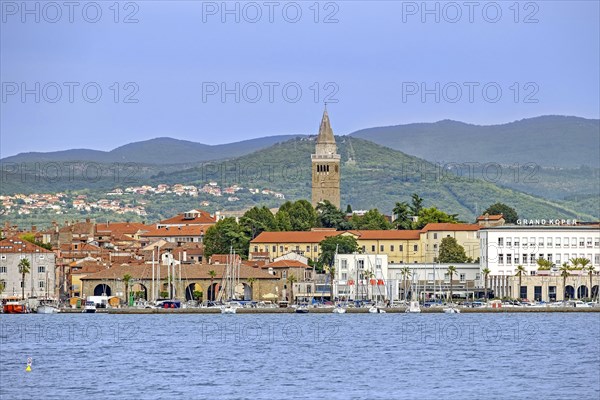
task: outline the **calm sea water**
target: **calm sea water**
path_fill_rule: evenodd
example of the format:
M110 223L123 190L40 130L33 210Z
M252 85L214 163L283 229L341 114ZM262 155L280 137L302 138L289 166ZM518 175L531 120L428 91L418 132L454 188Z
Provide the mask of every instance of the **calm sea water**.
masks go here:
M55 399L74 398L97 399L195 398L228 399L246 398L251 399L375 399L558 398L600 398L600 314L584 313L531 314L426 314L418 315L394 314L184 315L108 315L104 314L0 315L0 399ZM32 372L25 372L28 358L32 361Z

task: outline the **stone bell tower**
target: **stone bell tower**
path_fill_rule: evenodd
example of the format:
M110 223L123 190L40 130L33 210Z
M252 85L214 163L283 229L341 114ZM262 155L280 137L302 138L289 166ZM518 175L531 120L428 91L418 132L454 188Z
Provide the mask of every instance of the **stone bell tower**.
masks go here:
M337 152L337 148L326 107L325 107L316 143L315 154L311 154L312 170L312 204L315 208L318 203L324 200L330 201L336 208L340 208L340 156Z

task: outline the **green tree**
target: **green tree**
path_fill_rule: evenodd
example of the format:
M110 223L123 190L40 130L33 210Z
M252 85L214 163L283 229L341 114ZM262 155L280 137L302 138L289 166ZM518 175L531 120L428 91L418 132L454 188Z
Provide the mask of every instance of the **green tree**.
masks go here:
M18 268L20 275L21 273L22 279L22 299L25 299L25 294L24 296L25 288L25 275L29 273L30 271L30 263L28 259L24 258L23 258L19 261Z
M522 265L518 265L516 269L516 271L517 271L515 275L519 277L519 281L518 289L517 298L521 299L521 295L522 279L523 274L527 271L526 270Z
M278 212L285 211L289 215L291 227L291 230L296 231L307 231L316 226L317 220L317 213L308 200L298 200L293 203L288 201L281 206Z
M228 254L231 248L242 257L246 258L248 254L249 244L249 238L246 232L236 221L232 216L221 220L207 230L204 239L205 250L204 251L206 257L209 257L213 254Z
M319 260L320 266L333 266L336 249L338 254L352 254L358 250L358 244L354 236L337 235L335 236L331 236L320 242L321 254Z
M439 249L438 261L441 263L465 263L467 259L464 247L459 244L455 238L451 237L447 237L442 239Z
M411 215L416 216L418 216L423 208L422 204L423 200L418 194L414 193L411 196L411 204L410 209Z
M123 277L123 281L125 289L125 300L127 305L129 305L129 292L128 292L130 281L132 280L132 276L129 274L125 274Z
M412 229L412 225L413 225L411 217L411 213L409 205L405 202L396 202L395 206L393 209L393 214L395 218L393 222L395 228L401 230L408 230Z
M342 211L338 209L331 203L327 199L318 204L316 208L317 216L317 221L318 225L322 227L329 228L341 229L345 222L345 215Z
M566 285L566 278L570 276L570 272L571 268L567 262L564 262L559 269L561 277L563 278L563 300L567 300Z
M280 210L276 213L275 217L276 225L279 231L291 231L292 227L290 218L289 214L285 211Z
M485 267L482 271L484 278L484 294L486 302L488 301L488 278L491 271L489 268Z
M366 212L363 216L359 216L355 215L352 218L352 223L356 229L369 230L385 230L390 229L391 226L387 218L376 209L373 209Z
M590 265L585 268L587 270L589 277L590 282L589 291L589 296L590 300L593 300L593 295L592 291L593 285L593 275L595 271L595 267L592 265Z
M346 214L352 214L353 210L352 212L352 208L350 204L348 204L346 208Z
M550 261L546 259L540 258L536 261L536 262L538 266L538 270L542 271L545 270L550 270L554 264Z
M448 214L434 207L428 208L422 208L418 215L418 219L415 225L415 229L421 229L429 223L455 223L459 222L456 214Z
M492 215L497 215L502 214L504 219L506 223L511 224L515 224L518 219L517 211L509 206L503 203L498 202L489 206L486 210L484 210L482 214L485 215L486 213Z
M278 227L275 217L271 211L266 206L260 207L255 206L244 213L244 214L240 219L240 223L239 223L251 239L253 239L264 231L276 231Z
M448 267L447 272L449 276L450 282L450 301L452 304L453 300L453 275L457 272L456 267L451 265L451 266Z

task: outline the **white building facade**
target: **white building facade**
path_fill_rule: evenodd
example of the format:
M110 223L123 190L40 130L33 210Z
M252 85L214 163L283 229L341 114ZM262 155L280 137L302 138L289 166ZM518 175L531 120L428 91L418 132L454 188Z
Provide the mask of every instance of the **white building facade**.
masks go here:
M334 292L334 297L339 299L354 300L363 300L384 301L388 299L391 288L387 278L388 274L388 259L386 254L363 254L355 253L353 254L336 254L334 263L335 269Z
M3 288L0 299L8 299L21 298L23 293L23 284L24 286L24 294L26 298L32 297L45 298L57 298L56 273L56 268L55 255L53 252L16 237L0 240L0 284ZM25 278L23 282L23 276L19 271L19 264L22 258L29 261L29 272L25 274Z
M479 231L481 244L481 267L490 269L489 284L496 297L522 297L519 289L515 289L511 287L518 265L525 267L527 277L546 275L551 276L559 275L558 268L564 263L574 258L587 258L597 271L600 270L600 230L598 225L569 226L553 225L505 225L495 227L483 228ZM537 259L544 259L549 261L554 265L550 271L538 271ZM557 299L561 300L562 294Z

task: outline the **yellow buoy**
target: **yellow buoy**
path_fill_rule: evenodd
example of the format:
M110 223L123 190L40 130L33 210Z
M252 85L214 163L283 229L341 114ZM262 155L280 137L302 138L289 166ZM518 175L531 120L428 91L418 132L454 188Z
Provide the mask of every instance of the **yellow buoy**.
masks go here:
M31 367L29 364L26 368L26 372L31 372Z

